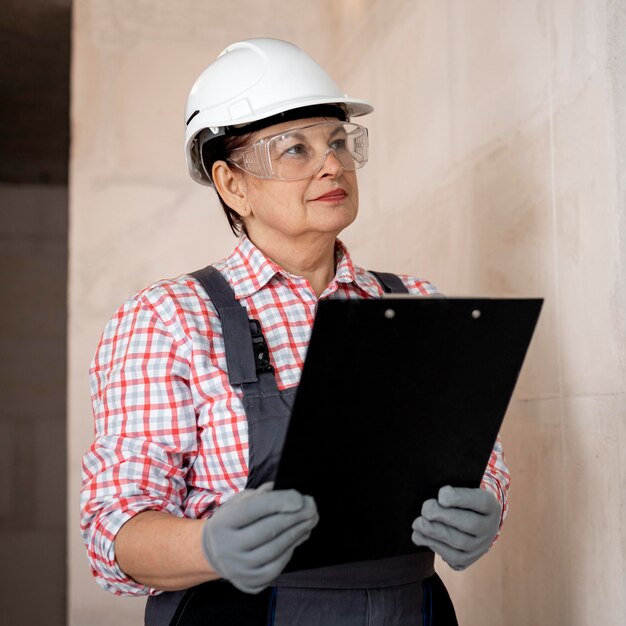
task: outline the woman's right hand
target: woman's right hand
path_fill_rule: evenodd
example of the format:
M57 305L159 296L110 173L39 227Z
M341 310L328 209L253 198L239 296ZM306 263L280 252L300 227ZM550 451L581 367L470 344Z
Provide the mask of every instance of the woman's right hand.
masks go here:
M311 496L305 496L294 490L271 491L271 484L267 483L256 489L247 489L235 495L221 506L216 511L204 524L202 531L202 540L205 557L216 572L239 589L248 593L258 593L269 585L282 571L290 559L294 549L308 538L319 519L315 502Z

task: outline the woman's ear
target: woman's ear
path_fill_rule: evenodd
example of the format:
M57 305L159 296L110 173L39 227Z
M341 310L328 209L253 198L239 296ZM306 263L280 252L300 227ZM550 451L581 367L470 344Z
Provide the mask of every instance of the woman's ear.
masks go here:
M243 217L247 216L249 213L247 191L243 173L235 169L231 169L225 161L217 160L212 167L212 179L216 190L226 204Z

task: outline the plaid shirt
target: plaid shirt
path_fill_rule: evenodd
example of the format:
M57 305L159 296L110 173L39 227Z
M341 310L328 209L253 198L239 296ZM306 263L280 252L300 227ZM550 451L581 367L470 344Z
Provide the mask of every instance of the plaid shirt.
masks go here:
M175 279L159 281L138 293L119 308L104 330L89 372L95 425L95 440L84 457L81 508L81 528L93 574L102 587L116 594L139 595L158 592L129 579L116 564L113 541L120 527L136 513L149 509L166 511L177 517L200 518L209 516L220 504L245 487L248 473L248 431L241 390L229 384L220 319L199 284L188 274ZM243 236L233 254L215 265L227 279L239 301L246 306L250 316L260 320L280 390L299 384L318 299L306 279L287 273ZM336 247L336 276L319 298L375 298L383 294L379 283L363 269L355 266L340 241ZM496 494L505 511L509 476L498 438L482 483ZM426 295L437 292L430 283L405 276L400 277L412 293Z

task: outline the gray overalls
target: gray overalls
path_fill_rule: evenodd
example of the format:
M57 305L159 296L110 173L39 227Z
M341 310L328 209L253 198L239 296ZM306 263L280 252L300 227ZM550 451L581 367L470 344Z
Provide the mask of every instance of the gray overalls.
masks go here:
M224 580L207 582L187 590L163 593L148 598L145 615L145 626L456 626L455 613L446 590L433 568L434 553L427 550L410 555L288 573L280 576L271 587L258 594L245 594ZM247 310L235 298L233 291L217 269L209 266L192 274L205 288L221 319L230 384L242 387L249 434L249 473L246 488L255 488L275 477L297 387L280 391L277 386L267 347L258 321L248 319ZM386 292L407 292L406 287L396 275L373 272Z

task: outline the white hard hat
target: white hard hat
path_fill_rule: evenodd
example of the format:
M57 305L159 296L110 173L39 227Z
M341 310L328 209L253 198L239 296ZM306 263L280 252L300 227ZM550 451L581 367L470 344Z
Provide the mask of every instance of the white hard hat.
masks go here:
M298 108L325 104L336 105L343 109L348 117L364 115L373 111L373 107L366 101L352 98L345 94L322 68L297 46L281 40L266 38L257 38L234 43L221 52L217 59L198 77L189 94L185 114L186 126L185 149L189 172L194 180L207 185L211 184L201 164L201 152L197 135L207 128L213 137L224 135L228 127L241 126Z

